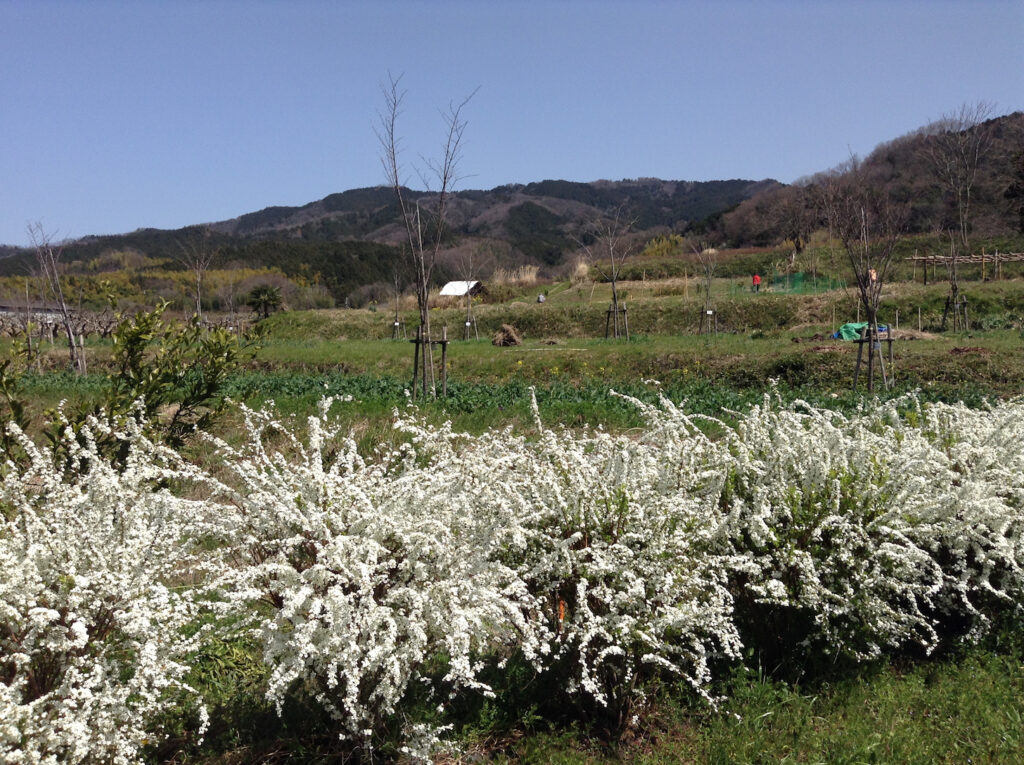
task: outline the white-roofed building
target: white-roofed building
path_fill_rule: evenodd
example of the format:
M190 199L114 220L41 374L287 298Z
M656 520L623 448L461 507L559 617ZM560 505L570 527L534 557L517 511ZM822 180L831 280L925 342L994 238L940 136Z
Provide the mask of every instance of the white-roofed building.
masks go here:
M468 295L474 295L478 293L482 290L482 284L478 281L450 281L442 287L439 295L443 297L462 297Z

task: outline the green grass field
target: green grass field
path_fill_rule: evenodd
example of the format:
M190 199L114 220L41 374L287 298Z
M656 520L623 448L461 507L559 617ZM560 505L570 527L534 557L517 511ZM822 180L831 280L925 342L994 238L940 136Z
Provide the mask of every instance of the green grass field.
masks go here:
M578 733L546 732L511 743L500 759L510 762L590 763L624 761L639 763L713 763L723 765L763 763L985 763L996 764L1018 762L1024 757L1024 670L1020 656L976 651L953 660L901 666L884 666L825 683L811 684L786 683L755 672L739 673L728 686L730 700L717 712L700 710L665 699L654 705L644 725L624 747L616 750Z

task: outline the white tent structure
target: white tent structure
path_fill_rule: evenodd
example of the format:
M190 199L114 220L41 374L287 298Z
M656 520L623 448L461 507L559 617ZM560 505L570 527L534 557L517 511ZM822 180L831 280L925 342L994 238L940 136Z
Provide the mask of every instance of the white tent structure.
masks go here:
M477 290L480 283L477 281L451 281L443 286L439 294L441 296L461 297L474 294Z

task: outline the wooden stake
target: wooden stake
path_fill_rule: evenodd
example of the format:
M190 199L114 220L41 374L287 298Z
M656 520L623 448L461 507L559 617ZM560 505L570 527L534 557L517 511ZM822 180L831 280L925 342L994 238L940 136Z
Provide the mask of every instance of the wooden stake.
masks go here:
M868 344L867 373L868 379L867 386L869 394L874 392L874 347L877 336L875 330L877 325L869 321L867 329Z
M863 352L863 332L862 332L860 341L857 342L858 349L853 381L853 389L856 390L857 388Z
M887 388L894 384L895 380L895 373L893 355L893 339L890 332L889 334L888 340L889 362L889 378L887 384Z
M412 386L412 397L414 401L416 397L417 385L419 373L419 365L420 349L422 334L422 324L417 329L416 336L414 340L414 370Z
M447 331L447 325L444 325L442 329L442 352L441 367L442 389L442 396L446 398L447 392L447 372L446 359L448 342Z
M436 390L434 384L434 374L432 348L430 340L429 328L422 342L423 354L423 363L422 367L423 377L423 393L424 401L427 401L428 391L428 370L430 379L430 391L436 396Z

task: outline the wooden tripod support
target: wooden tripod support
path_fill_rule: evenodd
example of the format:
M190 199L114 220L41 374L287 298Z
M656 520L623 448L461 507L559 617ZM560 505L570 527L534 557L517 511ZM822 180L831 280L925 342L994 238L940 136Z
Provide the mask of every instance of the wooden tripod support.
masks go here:
M717 334L718 330L717 316L717 312L713 309L706 307L701 309L699 328L699 334Z
M606 327L605 338L608 339L614 329L614 337L618 338L620 336L619 331L619 320L618 313L622 313L622 319L626 340L629 340L629 329L627 307L624 305L619 305L616 311L615 305L610 305L606 313Z
M864 345L868 344L868 350L866 362L867 370L867 389L870 394L874 389L875 360L876 356L884 387L887 391L892 385L894 368L893 355L893 339L891 331L887 326L884 336L879 331L876 325L870 325L862 330L860 338L854 341L858 344L857 356L853 380L853 390L857 389L860 371L864 355ZM888 347L888 355L889 369L887 374L885 359L880 345L884 342Z
M420 364L421 348L425 346L432 348L439 345L442 351L441 358L441 376L442 398L447 396L447 349L449 342L446 325L442 329L442 337L438 341L423 336L423 329L422 324L417 330L416 337L408 341L415 346L412 388L412 397L416 399L417 381L422 378L422 391L425 399L427 395L427 370L425 361L421 376ZM431 368L431 378L434 372Z

